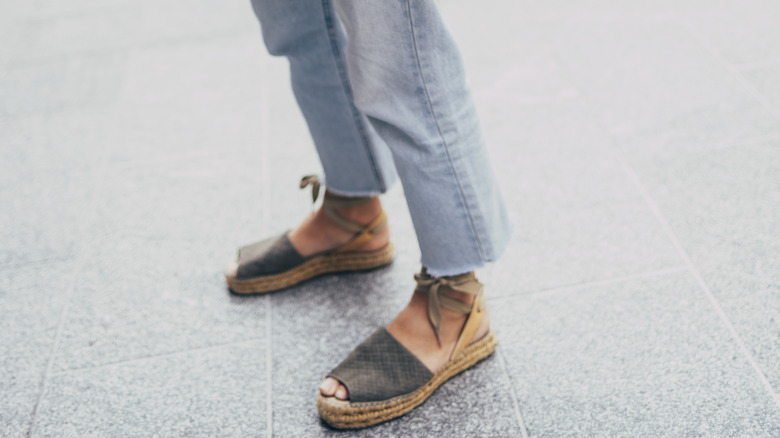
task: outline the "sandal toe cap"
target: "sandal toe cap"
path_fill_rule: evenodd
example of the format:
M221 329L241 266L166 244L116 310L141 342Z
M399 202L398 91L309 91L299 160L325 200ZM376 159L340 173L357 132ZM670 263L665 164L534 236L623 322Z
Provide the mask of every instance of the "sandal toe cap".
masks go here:
M299 265L308 259L299 254L288 238L287 233L273 237L242 247L239 251L235 269L235 279L243 280L282 273Z

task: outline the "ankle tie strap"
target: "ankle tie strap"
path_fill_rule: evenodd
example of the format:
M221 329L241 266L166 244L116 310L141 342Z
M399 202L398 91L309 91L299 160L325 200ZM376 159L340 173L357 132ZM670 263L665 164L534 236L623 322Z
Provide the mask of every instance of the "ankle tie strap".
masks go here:
M383 229L387 223L387 217L384 211L371 222L367 225L351 221L344 218L338 214L337 210L355 207L365 204L373 200L373 197L339 197L341 198L328 197L326 193L323 197L322 209L332 222L347 231L356 234L350 242L332 251L335 252L341 252L353 250L359 248L370 240L375 234ZM317 202L322 184L318 175L306 175L301 180L299 185L300 189L304 189L310 185L312 188L312 204Z
M323 207L331 210L355 207L369 202L375 198L371 197L342 197L338 198L330 197L326 195L323 199ZM309 186L312 186L312 203L316 203L322 186L321 180L318 175L305 175L300 181L299 186L302 190Z
M475 295L475 300L479 300L478 311L482 309L481 297L483 293L483 286L476 278L475 274L471 272L455 276L441 277L433 277L427 274L427 270L424 266L421 272L414 276L417 283L416 292L426 293L428 297L428 317L436 335L440 346L442 346L440 331L442 320L440 307L465 315L469 314L472 310L473 306L443 294L443 292L450 291L462 292Z
M319 176L315 175L305 175L301 180L298 187L302 190L311 184L312 188L312 203L316 202L320 192L321 184Z

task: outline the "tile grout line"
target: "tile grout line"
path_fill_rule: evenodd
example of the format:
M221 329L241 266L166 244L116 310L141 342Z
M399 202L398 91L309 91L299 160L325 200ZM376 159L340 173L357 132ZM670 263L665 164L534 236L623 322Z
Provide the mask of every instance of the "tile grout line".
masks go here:
M514 413L522 434L522 438L529 438L528 429L521 411L519 407L519 402L511 377L508 372L508 368L506 364L506 360L503 354L503 349L499 348L496 352L498 357L499 364L506 379L510 387L510 395L512 399Z
M621 158L619 158L623 167L629 178L642 195L654 215L661 225L668 237L672 242L681 258L683 259L700 288L704 293L736 343L738 347L777 406L780 410L780 396L774 389L758 363L749 350L730 320L717 299L696 268L674 233L668 223L631 167Z
M266 407L267 437L272 438L273 436L273 391L272 368L273 364L272 343L272 308L271 295L267 295L265 308L266 310L266 331L265 335L266 339L266 386Z
M62 262L66 261L70 259L75 259L74 254L65 253L59 256L39 258L29 260L16 263L4 264L0 264L0 271L13 270L39 265L43 265L56 262Z
M255 338L253 339L195 348L141 357L124 360L92 366L70 369L52 373L52 377L68 375L89 370L96 370L140 362L148 360L152 360L186 354L194 352L199 352L244 345L254 343L265 338Z
M498 358L499 364L502 370L503 375L510 387L510 396L512 400L514 415L520 429L522 438L529 438L528 428L520 408L519 398L517 395L516 389L512 382L512 380L508 370L506 359L503 353L503 348L500 344L496 351ZM527 12L530 13L530 7L525 1L521 1ZM495 298L501 299L501 296Z
M30 438L34 436L36 427L39 407L43 399L48 385L48 381L53 375L52 371L54 359L61 339L64 328L64 322L67 317L71 299L82 270L85 264L85 257L80 255L77 260L73 271L73 275L67 289L65 303L61 312L57 326L57 330L53 341L40 387L39 393L34 405L32 415L31 422L26 436Z
M262 214L261 221L265 229L271 224L269 184L270 184L268 155L269 139L268 129L270 125L270 114L268 108L268 87L265 81L261 81L260 92L260 118L259 122L260 134L259 152L260 156L261 191L261 206ZM272 294L267 294L265 304L266 334L266 399L266 438L273 438L273 332L272 328L273 318Z
M66 292L65 303L61 312L57 326L57 330L54 338L38 396L35 403L29 428L26 436L30 438L34 437L38 416L38 411L47 389L49 380L53 375L52 371L55 356L59 346L73 295L86 264L86 250L82 244L77 251L72 277ZM103 184L101 184L106 170L108 154L104 151L98 163L93 177L95 184L91 185L96 188L92 193L88 209L88 214L82 223L82 228L79 233L80 237L86 236L89 224L93 223L96 217L98 200L101 196Z
M683 18L676 8L673 8L672 14L677 20L683 29L717 62L747 91L747 93L760 102L769 113L778 121L780 121L780 111L773 104L773 103L764 96L742 75L739 69L734 66L721 55L720 52L711 45L700 35L689 21Z
M655 270L618 277L614 277L600 280L576 283L558 286L548 289L543 289L519 295L528 298L535 298L548 296L594 286L601 286L614 284L637 279L641 279L677 273L689 270L689 266L678 266L659 270ZM516 294L512 295L499 295L490 299L504 299L519 296Z

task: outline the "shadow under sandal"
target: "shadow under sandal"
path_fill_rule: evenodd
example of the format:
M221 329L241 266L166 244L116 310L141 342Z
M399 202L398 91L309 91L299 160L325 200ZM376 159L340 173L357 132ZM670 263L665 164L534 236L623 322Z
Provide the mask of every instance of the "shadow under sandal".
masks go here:
M457 374L471 367L494 352L498 343L495 333L491 330L479 340L473 340L483 316L484 304L483 285L477 281L474 272L450 277L429 277L423 267L422 273L415 275L418 291L428 294L428 310L429 320L441 344L439 329L441 322L440 306L468 316L448 362L438 371L434 373L402 345L384 328L378 330L361 344L327 376L338 380L347 389L349 400L340 400L336 397L319 394L317 404L319 414L323 420L333 427L341 429L361 428L377 424L405 414L424 402L438 387ZM471 306L441 293L449 290L465 292L476 296Z
M269 292L289 287L322 274L346 271L356 271L376 268L392 263L394 248L391 242L378 250L366 251L358 250L387 225L387 215L383 210L376 218L366 225L346 220L338 214L337 210L354 207L370 202L373 198L368 197L350 198L331 198L326 196L323 200L322 208L331 221L345 230L356 234L347 243L334 249L306 257L301 255L293 246L286 232L281 235L266 239L241 248L233 267L225 274L228 287L236 294L253 294ZM308 176L303 178L300 185L302 189L312 184L312 198L315 203L319 193L320 183L316 176Z

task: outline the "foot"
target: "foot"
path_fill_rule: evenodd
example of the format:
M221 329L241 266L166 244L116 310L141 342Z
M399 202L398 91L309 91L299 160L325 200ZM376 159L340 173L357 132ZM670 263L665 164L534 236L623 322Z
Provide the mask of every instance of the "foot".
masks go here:
M439 371L448 361L453 351L466 319L466 315L462 315L444 308L441 309L442 317L441 332L442 345L440 346L428 319L428 299L425 293L415 292L406 308L387 326L387 331L408 350L413 354L433 373ZM327 378L319 386L320 393L324 396L334 396L341 400L349 400L349 395L346 389L337 379ZM485 308L483 318L474 337L475 341L479 340L489 332L489 313ZM475 296L462 292L449 291L444 294L471 305Z
M288 237L295 248L301 255L306 257L336 248L346 243L355 235L343 229L331 221L321 208L304 220L300 226L288 233ZM378 198L374 198L373 200L365 204L354 207L336 210L338 214L345 219L362 224L368 224L381 213L382 208ZM386 227L381 230L369 241L362 247L357 250L361 251L370 251L382 248L389 242L389 229ZM325 197L338 197L327 192Z

